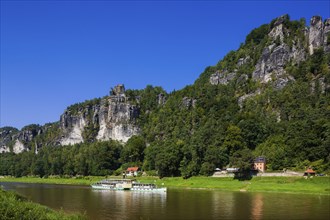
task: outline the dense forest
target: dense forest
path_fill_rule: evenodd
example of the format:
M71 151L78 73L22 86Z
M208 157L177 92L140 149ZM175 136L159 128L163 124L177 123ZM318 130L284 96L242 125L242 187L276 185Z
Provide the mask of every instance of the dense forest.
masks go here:
M11 175L15 176L36 175L42 176L55 175L118 175L129 166L139 166L149 175L170 176L180 176L187 178L198 175L211 175L215 168L232 167L239 167L243 170L248 170L254 158L258 156L267 157L267 170L276 171L285 169L302 170L310 166L318 172L330 172L330 54L323 47L315 48L312 54L308 54L308 46L305 31L306 23L304 19L292 22L287 15L282 22L284 37L273 37L269 34L274 28L278 20L274 19L270 24L266 24L254 29L236 51L231 51L215 65L207 67L194 84L177 91L168 93L161 88L148 85L144 90L126 90L126 96L139 107L140 112L137 122L141 129L140 134L132 137L125 143L114 141L96 141L93 127L86 129L86 142L65 146L58 146L52 141L59 131L56 124L31 144L31 151L18 154L10 153L0 153L0 175ZM256 80L254 74L262 56L265 56L265 48L271 48L271 53L278 47L287 47L289 51L299 47L306 55L298 62L289 59L283 66L283 74L288 79L283 86L276 86L277 76L276 70L267 84ZM225 75L225 83L210 83L210 79L214 74ZM34 145L36 141L47 143L35 155ZM77 104L71 108L93 104L89 102ZM328 33L326 45L330 46L330 34ZM159 93L163 98L164 102L159 102ZM229 73L235 73L231 78Z

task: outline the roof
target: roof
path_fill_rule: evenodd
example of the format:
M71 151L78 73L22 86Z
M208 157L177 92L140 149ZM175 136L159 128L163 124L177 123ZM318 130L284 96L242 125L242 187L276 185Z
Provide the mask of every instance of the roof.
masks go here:
M310 168L309 168L304 172L307 173L315 173L315 171L314 171Z
M266 158L264 157L258 157L253 161L256 163L266 163Z
M128 167L126 171L134 171L132 172L137 171L138 171L139 167Z

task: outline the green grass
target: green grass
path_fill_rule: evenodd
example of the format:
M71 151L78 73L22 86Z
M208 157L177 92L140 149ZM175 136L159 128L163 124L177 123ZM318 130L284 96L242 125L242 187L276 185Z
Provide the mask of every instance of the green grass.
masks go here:
M66 178L55 176L53 177L44 178L34 177L18 177L20 178L10 177L0 178L0 182L15 182L34 183L53 184L61 184L80 185L89 185L105 178L104 176L95 176L75 177L70 177Z
M159 187L163 186L171 188L202 189L206 189L228 191L240 191L263 192L273 192L296 193L302 193L323 194L330 195L330 177L315 177L307 179L303 177L253 177L251 180L241 181L228 177L229 178L199 177L193 177L188 179L184 179L181 177L171 177L160 179L157 177L138 177L137 180L147 183L156 183ZM8 177L0 179L0 182L17 182L36 183L59 184L89 185L107 177L98 177L86 176L87 177L73 178L59 178L61 177L46 178L28 177L14 178ZM109 178L122 178L120 177L108 177Z
M75 220L86 219L86 217L82 215L76 214L67 214L62 211L55 211L47 207L31 202L20 196L12 192L8 192L0 189L0 215L2 220L12 219L14 220L18 219L25 220L53 220L57 219L70 220Z
M154 181L158 186L162 186L162 184L167 187L178 188L182 188L209 189L227 191L239 191L262 192L273 192L294 193L298 193L321 194L330 195L330 177L315 177L307 179L303 177L254 177L250 180L242 181L236 180L232 178L224 178L202 177L194 177L187 179L183 179L179 177L173 177L169 178L165 178L161 179L155 178L142 178L141 181L148 182Z

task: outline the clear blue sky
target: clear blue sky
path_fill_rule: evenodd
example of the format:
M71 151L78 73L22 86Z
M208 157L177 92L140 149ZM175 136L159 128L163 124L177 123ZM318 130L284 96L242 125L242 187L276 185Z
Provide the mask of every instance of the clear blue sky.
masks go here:
M11 126L19 128L32 123L41 124L57 121L68 105L90 99L107 95L110 88L119 83L124 83L126 88L141 89L148 85L161 86L168 91L178 90L194 82L207 66L214 65L229 51L237 49L251 30L281 15L288 13L292 19L306 18L308 24L312 15L320 15L324 18L330 17L330 4L328 0L324 1L311 0L307 1L274 0L274 1L109 1L1 1L1 94L0 127Z

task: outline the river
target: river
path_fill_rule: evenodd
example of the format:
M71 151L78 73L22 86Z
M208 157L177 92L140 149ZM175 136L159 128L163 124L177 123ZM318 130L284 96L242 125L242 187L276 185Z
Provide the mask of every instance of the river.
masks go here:
M87 186L42 184L14 183L0 183L5 190L13 190L35 202L42 204L57 210L62 209L68 212L75 212L84 213L92 220L103 219L180 219L256 219L311 219L315 220L320 219L330 219L330 196L322 195L271 193L228 192L209 190L168 189L167 193L134 192L126 191L111 191L93 190Z

